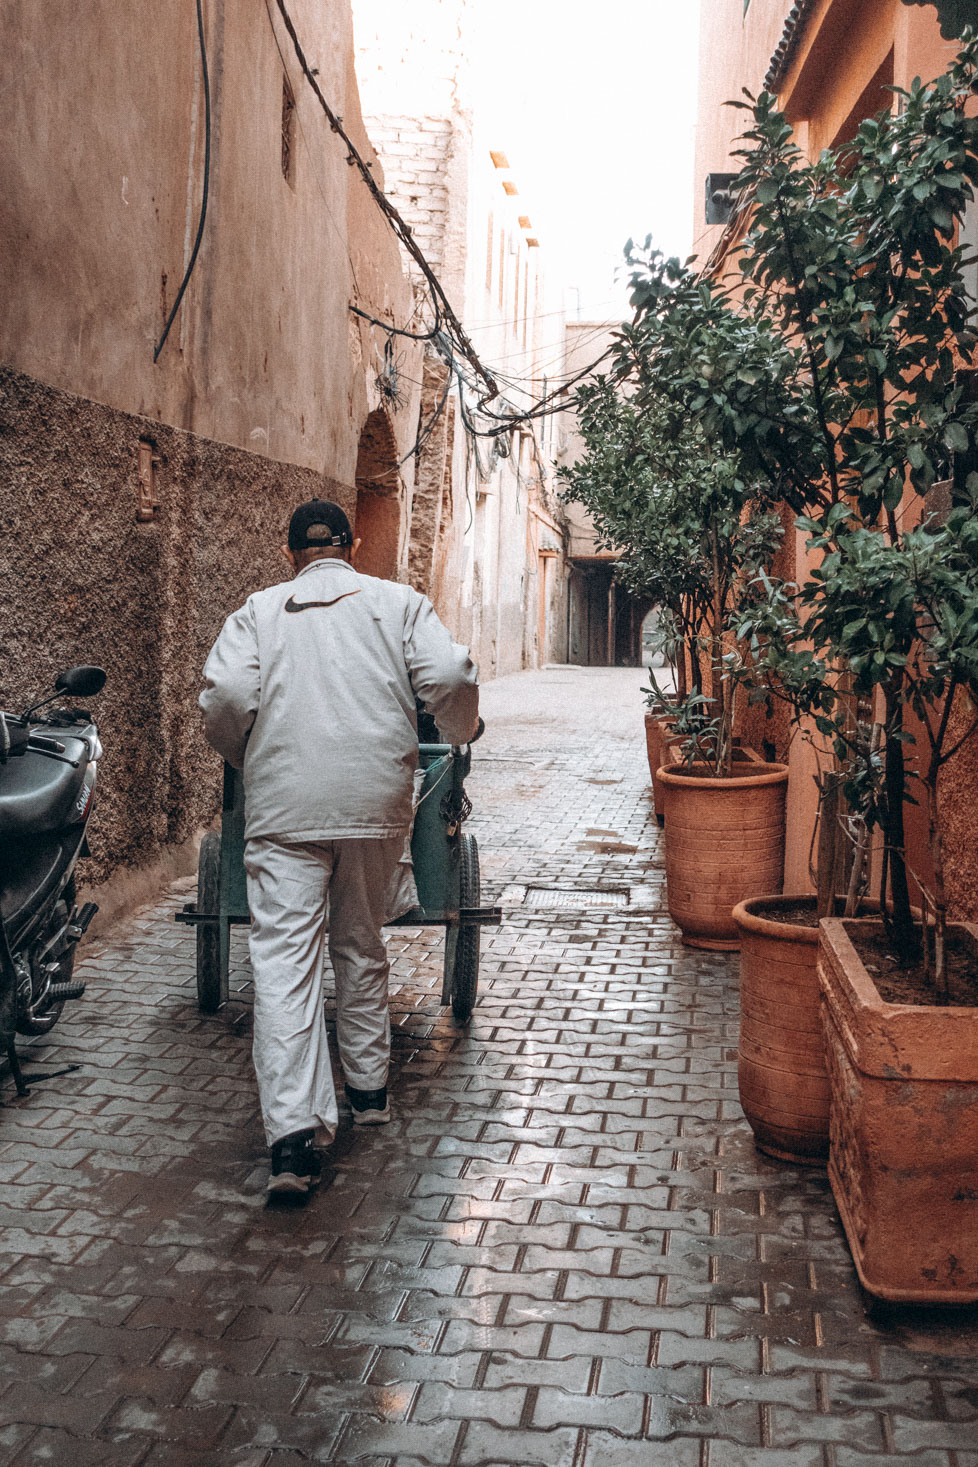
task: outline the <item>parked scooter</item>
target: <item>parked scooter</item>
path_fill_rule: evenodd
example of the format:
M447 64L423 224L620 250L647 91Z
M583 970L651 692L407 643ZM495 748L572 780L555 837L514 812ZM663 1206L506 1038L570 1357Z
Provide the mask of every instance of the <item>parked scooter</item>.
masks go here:
M72 979L75 948L98 908L93 902L76 909L74 870L79 857L89 854L85 833L95 802L97 763L103 749L91 713L78 707L49 706L61 697L88 698L100 692L107 678L101 667L79 666L58 675L53 693L18 715L0 713L0 1053L6 1051L19 1095L27 1093L15 1051L15 1035L46 1034L59 1019L65 1002L82 996L85 985Z

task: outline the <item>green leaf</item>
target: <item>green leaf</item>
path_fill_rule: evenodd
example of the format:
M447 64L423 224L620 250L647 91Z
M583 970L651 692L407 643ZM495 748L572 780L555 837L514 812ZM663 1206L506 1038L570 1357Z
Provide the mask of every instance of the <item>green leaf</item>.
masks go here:
M947 425L944 432L944 441L947 447L953 451L963 453L967 452L969 445L969 437L967 431L960 423L952 422Z

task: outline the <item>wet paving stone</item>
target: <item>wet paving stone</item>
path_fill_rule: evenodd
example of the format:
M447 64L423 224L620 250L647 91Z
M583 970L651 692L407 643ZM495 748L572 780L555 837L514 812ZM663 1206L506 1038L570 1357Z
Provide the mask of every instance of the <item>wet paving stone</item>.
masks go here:
M502 680L484 690L487 736L474 750L471 827L481 846L484 902L504 900L504 924L483 931L479 1005L462 1027L439 1005L443 945L437 930L392 930L393 1124L367 1133L343 1121L318 1194L304 1209L265 1206L267 1163L250 1066L250 977L244 933L234 934L231 1001L217 1016L200 1016L195 1001L194 934L171 920L194 886L186 882L85 950L79 968L90 989L51 1035L25 1046L25 1067L41 1076L23 1101L4 1088L0 1127L0 1466L113 1467L531 1467L978 1467L978 1311L866 1311L822 1170L781 1166L757 1154L736 1100L737 960L685 950L665 913L662 838L651 812L637 671L562 668ZM632 894L622 906L527 906L526 890Z

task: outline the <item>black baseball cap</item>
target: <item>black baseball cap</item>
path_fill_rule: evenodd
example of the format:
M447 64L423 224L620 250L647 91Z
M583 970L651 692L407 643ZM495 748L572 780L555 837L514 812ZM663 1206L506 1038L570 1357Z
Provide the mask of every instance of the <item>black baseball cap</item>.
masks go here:
M288 548L293 551L317 548L352 546L354 542L350 522L341 507L332 502L319 499L313 499L299 506L291 517L288 533Z

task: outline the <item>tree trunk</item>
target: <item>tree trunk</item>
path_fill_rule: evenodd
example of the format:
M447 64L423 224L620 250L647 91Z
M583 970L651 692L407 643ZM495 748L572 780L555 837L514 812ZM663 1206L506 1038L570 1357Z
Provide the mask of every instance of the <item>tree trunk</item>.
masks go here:
M834 770L824 774L818 817L817 874L817 911L819 918L835 916L836 896L841 884L840 876L844 861L844 848L839 816L842 799L839 775Z
M894 939L900 951L908 956L914 953L917 945L913 927L905 854L904 798L906 775L903 743L896 735L903 731L903 706L898 690L891 687L885 697L887 734L884 752L884 769L886 817L884 833L889 852L890 887L892 902L891 920Z
M719 550L716 528L711 526L712 582L713 596L710 651L711 661L711 694L718 723L718 729L715 752L717 774L730 775L732 768L732 727L729 684L724 675L723 656L724 615L726 595L721 578Z
M926 782L927 789L930 844L934 871L934 949L935 969L934 976L935 988L946 1004L950 1000L946 965L947 905L943 853L943 845L938 806L937 769L932 767Z

